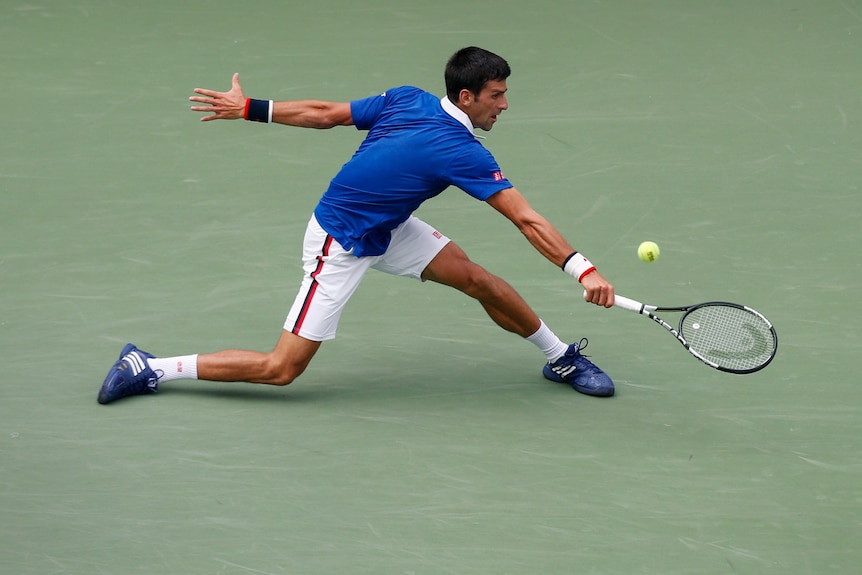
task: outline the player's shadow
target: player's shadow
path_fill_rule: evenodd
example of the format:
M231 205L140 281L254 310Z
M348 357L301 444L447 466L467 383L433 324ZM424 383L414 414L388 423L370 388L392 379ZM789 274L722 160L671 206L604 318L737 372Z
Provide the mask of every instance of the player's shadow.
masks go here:
M266 402L303 403L322 400L333 396L331 390L309 388L276 387L250 384L235 384L235 387L228 388L203 385L175 387L166 387L158 391L157 396L176 396L203 397L228 400L236 402Z

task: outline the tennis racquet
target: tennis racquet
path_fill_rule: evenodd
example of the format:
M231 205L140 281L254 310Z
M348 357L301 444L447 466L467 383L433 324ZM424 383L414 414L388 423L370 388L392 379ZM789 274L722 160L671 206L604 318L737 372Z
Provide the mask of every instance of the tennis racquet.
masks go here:
M707 365L720 371L738 374L752 373L764 368L771 362L777 351L777 334L771 322L762 314L746 306L722 301L706 302L684 307L663 307L648 305L616 294L614 306L646 316L667 330L695 357ZM682 316L676 328L656 315L656 312L683 312Z

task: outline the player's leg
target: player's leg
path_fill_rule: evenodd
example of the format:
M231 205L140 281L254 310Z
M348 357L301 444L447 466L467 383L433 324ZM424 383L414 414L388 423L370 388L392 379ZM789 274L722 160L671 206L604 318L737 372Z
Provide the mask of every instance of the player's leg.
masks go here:
M160 383L183 379L201 379L215 381L230 381L286 385L290 383L304 371L322 342L309 340L284 330L274 349L268 353L240 350L227 350L209 354L168 357L156 357L130 344L125 346L103 382L98 397L99 403L106 404L128 396L157 392Z
M285 330L273 350L267 353L243 350L225 350L210 354L200 354L197 359L197 378L202 380L219 381L236 381L276 385L288 385L304 372L320 346L322 342L310 340Z
M172 357L156 357L129 344L123 350L106 377L98 396L99 403L109 403L125 396L156 392L160 383L180 379L200 379L286 385L303 373L323 341L334 338L343 308L358 286L371 261L365 258L357 258L348 253L316 223L313 217L307 229L303 247L303 281L285 322L282 334L274 349L269 352L238 350L227 350L209 354Z
M523 299L508 283L469 260L463 250L428 224L415 217L411 217L393 232L388 251L371 266L386 273L423 280L429 280L453 287L477 299L494 321L504 329L528 338L541 327L541 321Z
M533 343L543 351L549 360L542 370L545 377L554 381L570 384L575 390L590 395L608 397L614 394L613 381L599 368L579 352L586 346L586 340L568 345L561 341L538 317L516 290L503 280L471 261L463 250L452 241L428 264L421 278L453 287L474 298L481 304L491 318L502 328L520 335Z
M478 301L495 323L504 329L526 338L535 333L540 328L541 320L514 288L501 278L489 272L469 259L465 252L455 242L449 242L428 265L422 274L422 278L455 288Z

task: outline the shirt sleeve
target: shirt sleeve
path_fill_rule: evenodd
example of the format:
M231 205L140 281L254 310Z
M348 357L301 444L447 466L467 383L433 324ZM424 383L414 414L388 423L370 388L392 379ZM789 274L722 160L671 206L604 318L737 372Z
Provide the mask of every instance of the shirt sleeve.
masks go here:
M449 175L451 183L478 200L484 201L499 191L513 187L512 183L504 176L499 166L491 153L477 142L452 162Z
M381 94L352 101L350 104L352 117L355 127L359 130L370 130L379 115L385 107L387 102L387 91Z

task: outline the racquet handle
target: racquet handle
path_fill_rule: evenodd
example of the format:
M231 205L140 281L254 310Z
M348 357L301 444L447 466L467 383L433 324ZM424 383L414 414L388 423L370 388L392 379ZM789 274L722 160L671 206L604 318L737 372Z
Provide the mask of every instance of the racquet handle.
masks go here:
M614 306L620 308L638 313L643 313L645 307L642 303L635 300L618 295L615 295ZM585 300L588 292L584 291Z
M639 313L643 313L644 307L646 307L642 303L632 299L617 295L615 296L614 306L631 311Z

